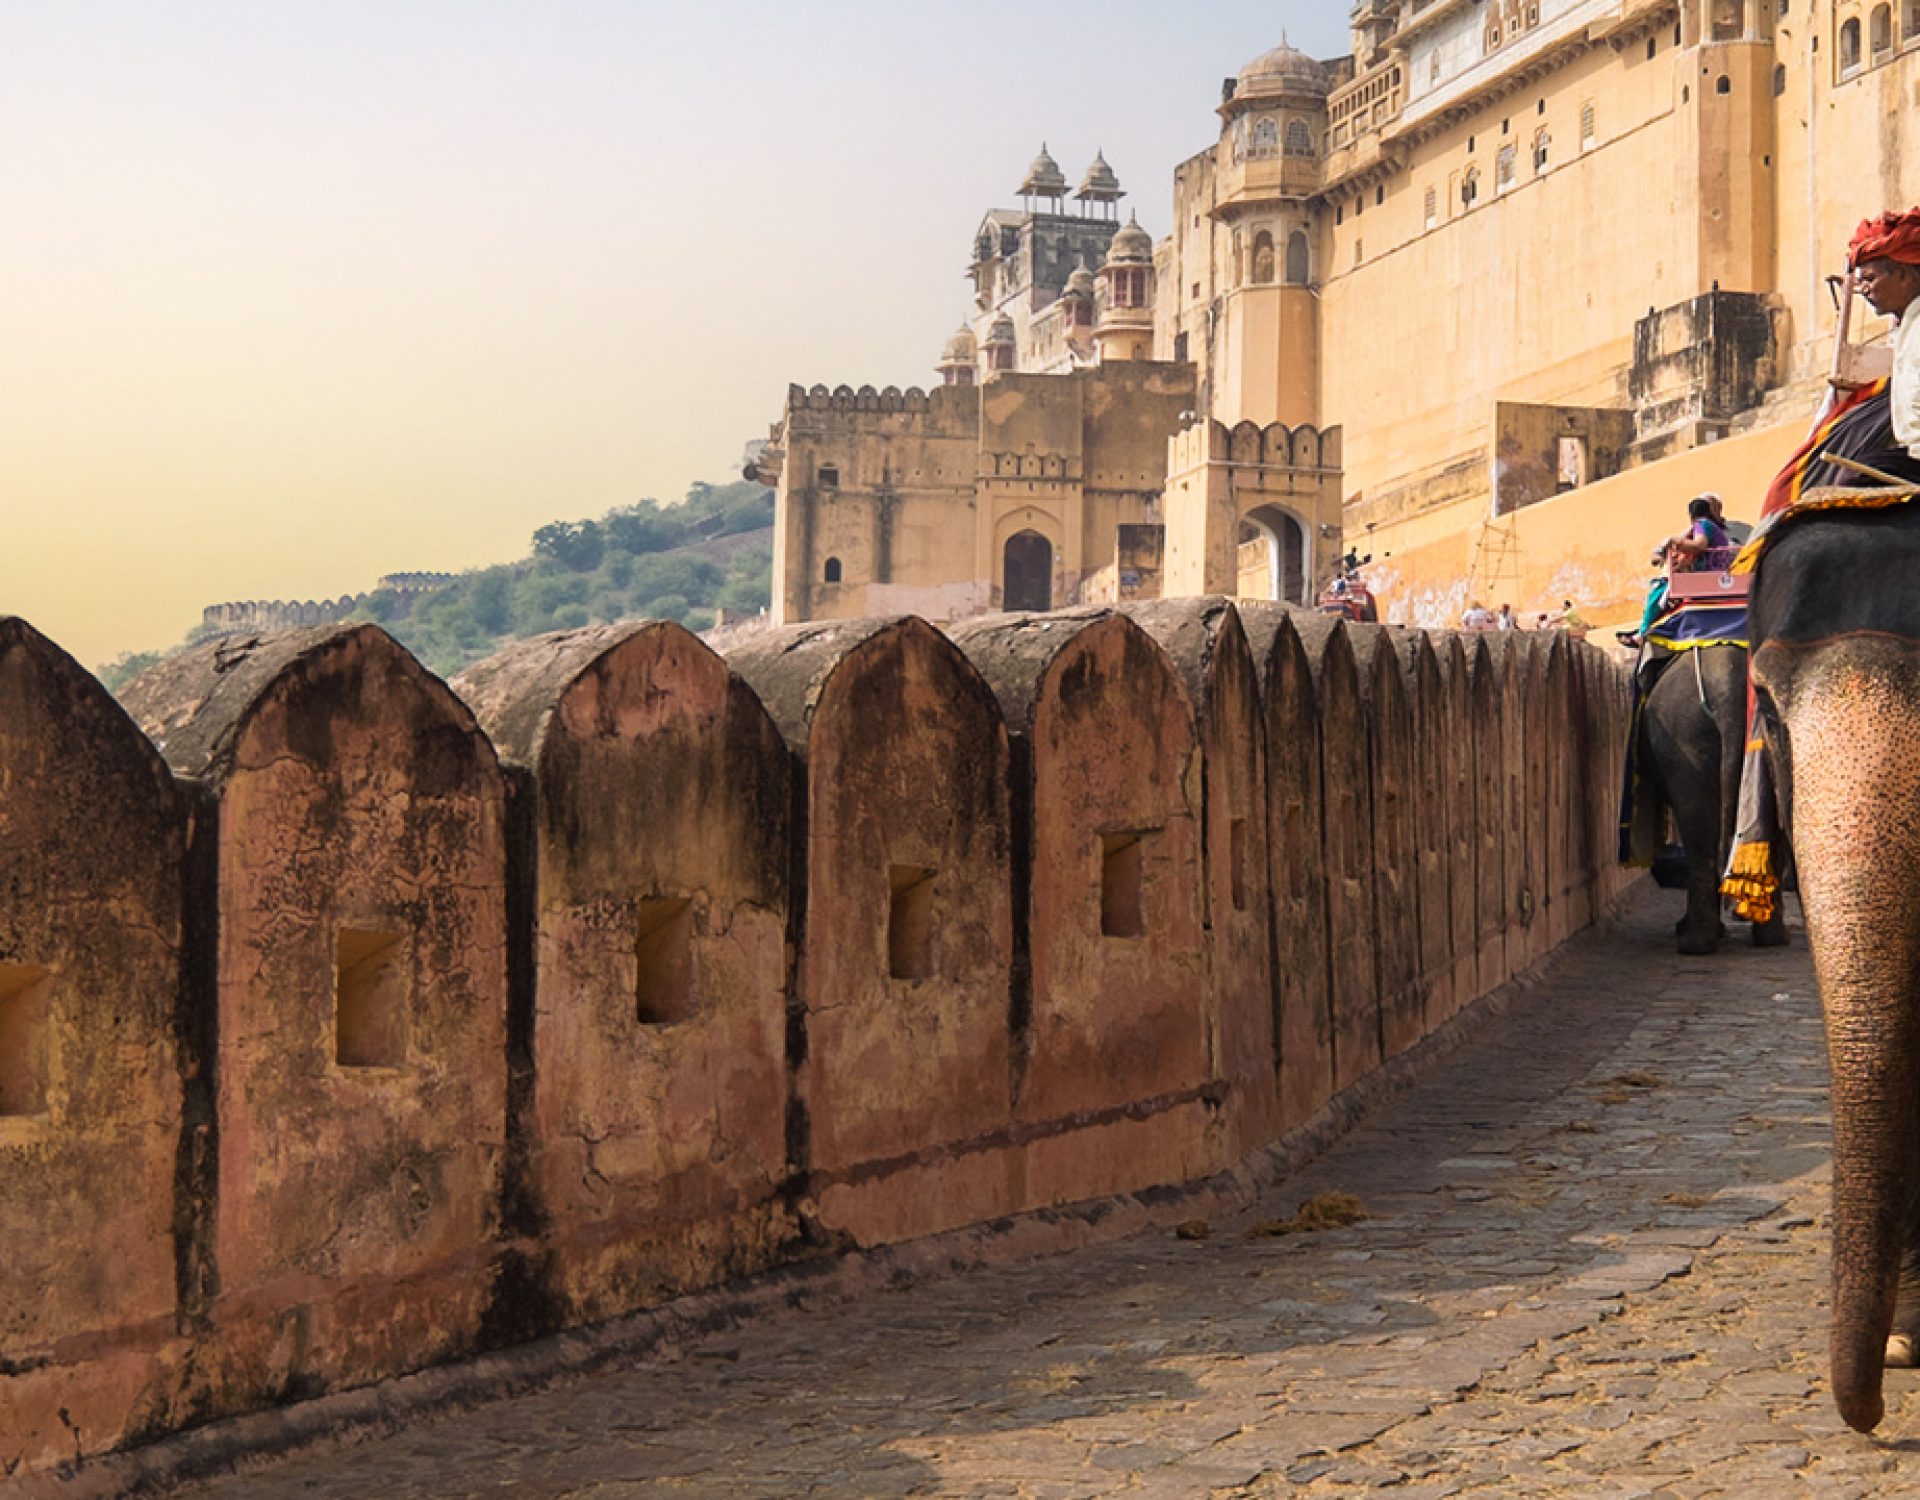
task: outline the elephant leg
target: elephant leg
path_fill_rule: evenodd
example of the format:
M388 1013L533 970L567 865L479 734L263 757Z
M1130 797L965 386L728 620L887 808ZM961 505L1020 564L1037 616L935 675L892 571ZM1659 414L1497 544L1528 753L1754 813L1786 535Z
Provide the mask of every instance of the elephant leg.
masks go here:
M1681 954L1709 954L1716 950L1724 936L1719 889L1721 866L1724 774L1722 738L1689 662L1669 667L1650 691L1642 715L1646 750L1672 814L1687 857L1687 913L1676 926L1677 949Z
M1752 924L1752 945L1757 948L1785 947L1790 945L1790 938L1779 902L1781 898L1777 897L1774 912L1767 922Z
M1886 1341L1885 1365L1889 1368L1911 1368L1920 1363L1920 1195L1916 1195L1908 1214L1906 1249L1900 1264L1892 1329Z

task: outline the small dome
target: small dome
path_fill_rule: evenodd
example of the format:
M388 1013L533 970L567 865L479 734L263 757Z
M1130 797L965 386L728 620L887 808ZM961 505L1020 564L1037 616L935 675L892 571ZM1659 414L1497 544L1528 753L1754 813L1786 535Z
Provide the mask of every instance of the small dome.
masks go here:
M1043 143L1039 153L1031 165L1018 190L1020 196L1061 197L1067 193L1068 185L1064 174Z
M1100 151L1087 169L1076 195L1078 199L1096 201L1113 201L1124 195L1117 176Z
M1001 313L990 326L986 342L989 346L1000 345L1013 345L1016 340L1016 331L1012 320L1007 314Z
M1084 263L1081 263L1070 275L1066 281L1063 296L1071 298L1084 298L1091 299L1095 293L1095 279Z
M1242 90L1254 87L1269 89L1277 87L1293 86L1324 95L1330 88L1329 72L1324 65L1289 45L1283 38L1281 45L1254 58L1239 71L1238 80Z
M971 329L963 324L947 341L942 349L940 366L972 364L977 356L976 339Z
M1106 264L1150 264L1154 253L1151 237L1137 224L1137 217L1131 217L1128 223L1112 238Z

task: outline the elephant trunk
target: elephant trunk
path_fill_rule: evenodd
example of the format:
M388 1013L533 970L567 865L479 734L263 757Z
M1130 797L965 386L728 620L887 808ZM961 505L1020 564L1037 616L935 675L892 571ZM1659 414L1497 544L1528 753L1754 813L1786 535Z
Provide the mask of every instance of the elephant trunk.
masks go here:
M1795 851L1809 935L1823 1002L1832 1083L1834 1149L1831 1368L1835 1402L1848 1425L1867 1432L1881 1420L1885 1344L1894 1324L1902 1263L1912 1237L1914 1196L1920 1173L1920 873L1920 715L1911 696L1910 672L1842 651L1824 672L1803 674L1783 715L1791 756Z

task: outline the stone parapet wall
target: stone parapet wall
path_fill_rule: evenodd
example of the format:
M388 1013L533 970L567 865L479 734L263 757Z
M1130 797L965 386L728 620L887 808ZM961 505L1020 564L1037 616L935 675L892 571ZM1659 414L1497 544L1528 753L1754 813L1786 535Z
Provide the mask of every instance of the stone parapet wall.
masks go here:
M602 627L520 642L444 685L375 626L335 625L203 645L159 665L114 702L64 652L19 620L0 620L0 1094L0 1473L46 1471L229 1415L371 1382L637 1310L770 1268L1219 1174L1317 1118L1345 1091L1592 921L1626 885L1608 840L1626 730L1626 681L1616 666L1563 636L1457 637L1343 624L1280 606L1198 599L979 619L946 635L913 617L765 629L716 652L672 623Z

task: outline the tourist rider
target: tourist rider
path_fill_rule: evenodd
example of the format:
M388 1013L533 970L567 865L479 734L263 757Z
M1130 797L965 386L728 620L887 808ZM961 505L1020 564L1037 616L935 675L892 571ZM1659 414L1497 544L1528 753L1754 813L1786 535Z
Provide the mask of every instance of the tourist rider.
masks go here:
M1720 500L1716 494L1704 493L1693 498L1688 505L1689 524L1686 529L1665 540L1653 550L1649 561L1656 567L1667 565L1685 572L1702 554L1732 546L1731 536L1725 525L1717 516ZM1636 630L1616 632L1618 640L1636 650L1662 610L1668 590L1668 577L1663 573L1651 581L1641 621Z

